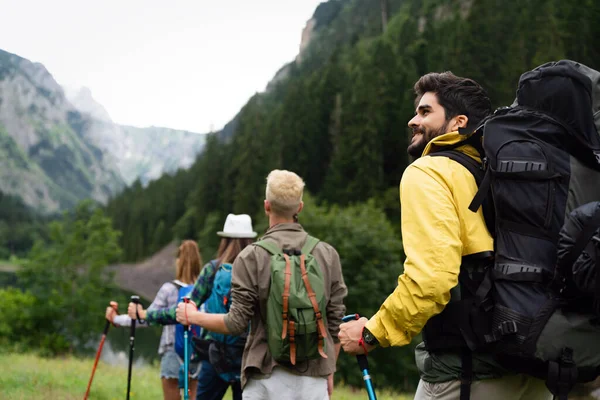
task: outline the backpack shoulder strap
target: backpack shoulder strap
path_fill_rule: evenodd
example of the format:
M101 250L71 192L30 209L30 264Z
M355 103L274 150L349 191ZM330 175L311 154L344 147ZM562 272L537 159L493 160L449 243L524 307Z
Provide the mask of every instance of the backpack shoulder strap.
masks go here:
M302 254L308 254L312 252L316 246L320 241L320 240L309 235L308 235L305 243L301 250Z
M480 185L482 181L484 176L484 172L481 166L482 165L469 156L457 150L452 149L450 150L444 150L436 152L429 154L429 156L444 156L449 158L454 161L458 162L460 164L465 168L473 175L478 186Z
M281 249L272 241L268 240L261 240L261 241L254 243L256 245L264 249L270 253L272 255L276 255L281 253Z
M230 273L232 270L232 264L228 263L222 263L219 267L218 271L222 270L226 271Z
M214 259L208 262L215 268L219 267L218 266L218 261L220 260L216 259Z
M179 291L179 289L183 286L174 281L168 281L170 282L166 282L171 284L176 287L175 288Z
M493 204L491 200L485 201L490 188L491 182L491 174L489 169L484 172L482 165L472 158L465 154L455 149L449 149L429 154L431 156L444 156L449 158L454 161L459 163L471 173L475 179L478 190L468 208L473 212L477 212L480 206L483 206L483 213L485 222L489 232L494 236L495 229L495 218Z

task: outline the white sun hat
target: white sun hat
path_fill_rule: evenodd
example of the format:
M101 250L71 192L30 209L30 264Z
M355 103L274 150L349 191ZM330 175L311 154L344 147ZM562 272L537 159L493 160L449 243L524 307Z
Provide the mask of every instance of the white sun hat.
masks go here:
M229 214L226 219L224 226L223 231L217 232L217 235L224 237L235 238L254 238L258 235L253 230L251 217L246 214L234 215L236 214Z

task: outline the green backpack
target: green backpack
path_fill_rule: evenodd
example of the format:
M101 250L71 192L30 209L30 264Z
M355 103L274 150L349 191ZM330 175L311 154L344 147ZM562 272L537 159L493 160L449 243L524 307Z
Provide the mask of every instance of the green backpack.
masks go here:
M301 250L282 250L272 241L262 240L254 244L263 248L271 254L271 282L267 306L266 326L268 345L273 359L279 363L295 365L297 361L303 361L320 358L327 358L325 339L327 335L326 327L326 316L320 311L326 309L327 301L324 288L324 279L321 267L311 253L320 240L307 235L306 242Z

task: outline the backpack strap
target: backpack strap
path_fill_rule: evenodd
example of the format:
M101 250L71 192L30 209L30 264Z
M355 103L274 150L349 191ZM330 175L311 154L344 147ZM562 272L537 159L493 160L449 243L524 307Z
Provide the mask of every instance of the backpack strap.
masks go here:
M457 162L467 169L473 175L478 186L480 186L483 180L484 176L484 172L482 168L481 169L481 164L469 156L457 150L451 149L435 152L428 155L430 156L444 156L452 160Z
M315 313L315 316L317 320L318 344L318 349L319 353L322 357L326 359L328 358L323 349L323 345L324 339L327 335L321 312L319 308L318 304L316 300L316 295L311 286L305 264L305 254L300 254L300 267L302 275L302 278Z
M264 249L270 253L272 255L276 255L281 253L282 252L280 248L272 241L268 240L262 240L253 244L256 245Z
M301 250L302 254L309 254L313 251L316 246L320 241L320 240L309 235L308 235L306 239L305 243Z
M484 172L483 166L471 157L453 148L451 148L429 154L429 156L444 156L460 164L472 174L478 187L478 190L468 208L473 212L477 212L478 208L483 206L483 215L488 230L492 236L494 236L495 226L495 220L493 203L491 198L486 198L491 188L491 171L489 168ZM465 143L460 142L461 145Z
M470 400L471 396L471 386L473 378L473 363L471 350L468 348L463 348L461 354L461 366L460 383L460 400Z
M593 304L593 308L597 314L595 315L600 315L600 268L598 265L598 261L600 258L600 238L597 234L592 237L595 258L596 262L595 275L595 291Z
M288 318L289 300L290 294L291 274L292 276L291 267L291 263L290 259L288 255L284 253L283 256L286 262L285 271L284 288L282 296L282 341L287 336L288 322ZM289 320L290 330L290 357L292 364L295 364L295 335L294 322Z
M286 262L284 276L284 288L282 296L282 331L281 338L284 339L288 336L288 326L289 324L290 346L290 357L292 364L295 364L295 323L288 318L289 303L291 280L291 261L288 254L282 252L280 248L272 241L262 240L254 244L266 250L272 255L282 254Z

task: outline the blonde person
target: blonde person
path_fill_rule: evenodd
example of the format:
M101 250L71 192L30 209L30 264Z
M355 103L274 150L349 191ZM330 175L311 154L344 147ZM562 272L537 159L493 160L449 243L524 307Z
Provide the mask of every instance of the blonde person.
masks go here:
M191 240L184 240L179 247L176 262L176 280L164 283L159 290L148 310L159 309L176 306L179 293L179 287L193 284L200 273L200 268L202 264L202 259L197 244ZM182 362L175 351L175 325L165 325L163 329L158 352L161 357L160 374L164 400L177 400L181 399L178 381L180 366ZM119 316L113 307L107 307L106 312L106 319L110 321L117 326L131 326L131 318L126 314ZM191 377L189 381L190 392L193 398L197 384L197 376L199 368L199 364L195 362L190 364L190 373ZM136 326L148 326L147 322L141 323Z
M213 289L215 280L224 279L226 286L230 284L232 265L238 254L254 241L257 233L253 231L251 217L245 214L237 215L229 214L226 219L223 230L216 234L222 237L217 254L217 259L210 262L203 268L190 295L191 301L199 305L205 304L207 312L212 312L211 305L215 303L211 301L215 296ZM238 354L229 354L234 370L223 372L217 364L215 358L202 360L196 396L196 400L219 400L223 398L229 386L231 387L234 400L242 400L242 394L240 380L240 372L243 347ZM141 319L145 319L150 324L176 324L176 307L160 309L146 310L138 305L138 312ZM243 345L244 337L226 337L206 333L204 339L209 342L214 350L222 340ZM136 304L130 303L128 312L132 317L136 315Z
M345 309L343 302L347 292L343 279L340 260L337 252L331 245L310 237L297 221L297 217L303 208L302 198L304 182L296 173L283 170L274 170L267 176L266 195L263 208L269 220L269 228L260 241L244 249L235 260L232 273L231 307L228 313L212 314L198 311L193 304L179 304L177 311L177 320L202 326L205 330L227 334L239 334L245 331L250 322L250 331L244 351L241 378L244 400L284 399L289 400L325 400L331 395L333 388L333 376L340 345L337 337L339 328ZM271 243L267 247L277 246L283 252L303 248L308 244L322 274L323 302L325 306L321 313L326 316L323 328L325 346L318 348L325 352L326 357L299 359L289 365L274 359L267 343L269 334L281 337L281 332L269 332L267 324L267 302L270 296L271 278L271 253L262 246L266 242Z

